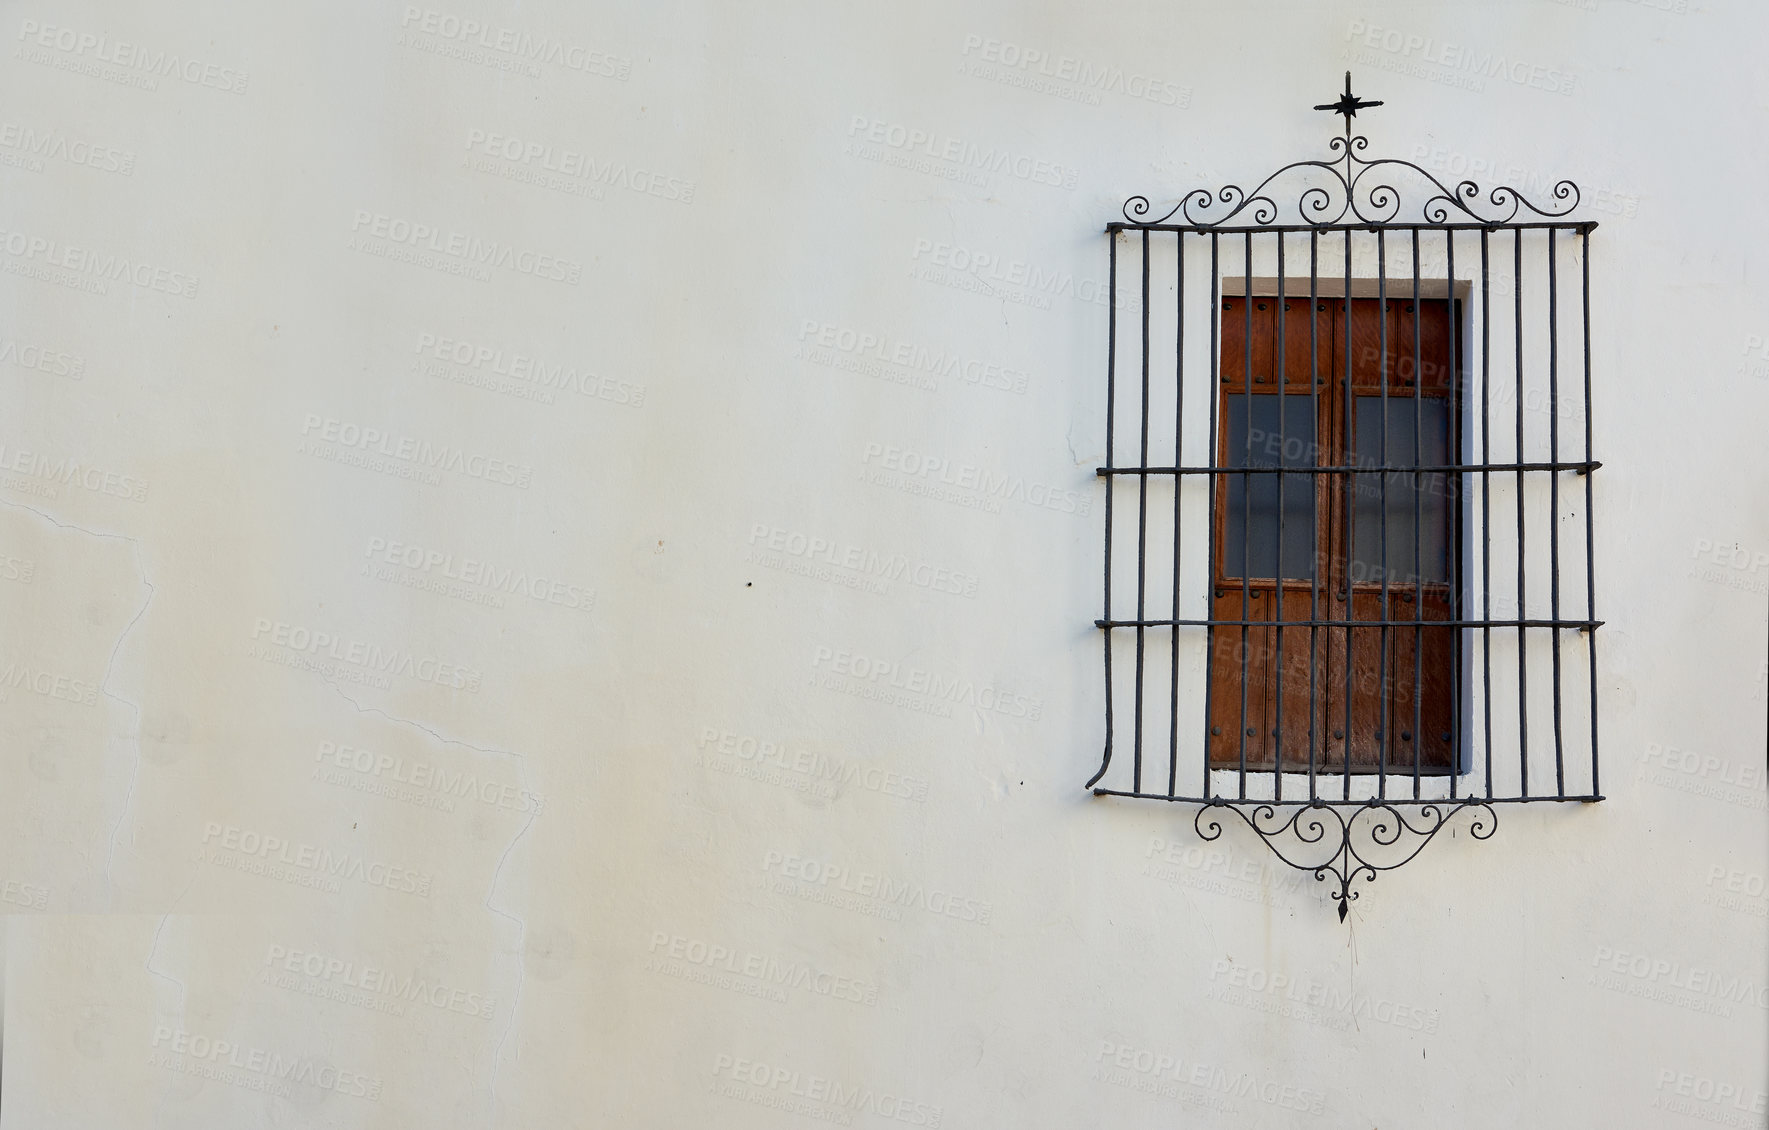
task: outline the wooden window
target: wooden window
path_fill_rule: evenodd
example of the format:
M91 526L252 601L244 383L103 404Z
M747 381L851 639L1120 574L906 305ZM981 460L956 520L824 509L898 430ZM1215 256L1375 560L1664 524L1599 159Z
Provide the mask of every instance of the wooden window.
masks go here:
M1212 629L1208 692L1210 764L1214 767L1306 772L1312 738L1316 769L1359 772L1451 773L1456 766L1457 628L1429 624L1454 619L1459 557L1458 476L1437 469L1460 462L1456 321L1448 300L1395 298L1392 280L1385 311L1377 298L1283 300L1283 373L1278 371L1279 299L1233 296L1222 301L1216 463L1242 472L1217 475L1213 502L1212 619L1232 622Z

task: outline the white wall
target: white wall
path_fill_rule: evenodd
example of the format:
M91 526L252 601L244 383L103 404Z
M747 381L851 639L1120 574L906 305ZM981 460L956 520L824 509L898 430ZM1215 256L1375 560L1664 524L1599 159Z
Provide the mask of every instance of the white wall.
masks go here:
M3 1126L54 1126L1236 1126L1762 1125L1769 1043L1764 762L1769 316L1751 254L1762 242L1762 13L1739 1L1487 5L826 6L327 5L8 5L0 83L0 607L4 607L0 893L7 947ZM1086 795L1102 739L1099 615L1107 223L1125 198L1247 180L1324 149L1344 68L1381 107L1358 117L1375 150L1540 190L1563 175L1582 185L1593 236L1604 804L1507 810L1487 843L1456 833L1370 886L1343 925L1311 876L1280 868L1244 830L1200 846L1188 810ZM999 709L886 702L829 673L842 652L1004 692ZM920 494L887 468L899 449L1024 480L1048 506ZM933 378L817 345L825 326L965 361ZM905 562L888 583L766 547L774 531ZM891 148L896 129L1025 160L979 174ZM1105 92L990 61L996 41L1109 73ZM1444 61L1493 53L1520 79L1472 76ZM502 44L545 37L570 52L531 63ZM413 466L420 444L465 454L434 473Z

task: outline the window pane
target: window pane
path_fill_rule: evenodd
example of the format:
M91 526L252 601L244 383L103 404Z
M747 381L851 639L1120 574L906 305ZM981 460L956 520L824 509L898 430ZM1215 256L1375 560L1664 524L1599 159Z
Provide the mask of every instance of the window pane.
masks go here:
M1449 541L1452 476L1439 472L1402 472L1353 474L1354 511L1353 552L1349 576L1353 583L1413 584L1420 578L1427 582L1446 582L1449 578ZM1351 461L1354 466L1389 467L1444 465L1449 463L1449 403L1444 398L1388 398L1386 440L1384 447L1383 402L1380 396L1357 396ZM1419 429L1417 457L1415 461L1415 412ZM1421 528L1415 531L1415 502Z
M1284 396L1281 429L1278 396L1237 394L1226 397L1227 467L1315 467L1316 433L1312 399L1307 395ZM1279 475L1230 475L1228 482L1223 562L1228 576L1275 577L1280 538ZM1315 566L1315 493L1311 475L1283 476L1282 536L1283 576L1288 579L1312 580Z

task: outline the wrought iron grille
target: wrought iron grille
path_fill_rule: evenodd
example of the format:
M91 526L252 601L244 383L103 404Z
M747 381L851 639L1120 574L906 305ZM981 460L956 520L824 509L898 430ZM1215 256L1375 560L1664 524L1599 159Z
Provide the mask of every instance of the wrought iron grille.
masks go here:
M1351 130L1358 109L1347 74L1345 95L1326 107L1346 118L1328 159L1288 163L1253 188L1193 189L1162 216L1140 195L1109 225L1111 298L1106 390L1104 637L1106 705L1104 758L1087 785L1095 794L1192 803L1197 834L1215 840L1233 812L1283 860L1328 880L1342 920L1357 881L1404 864L1462 811L1474 839L1493 835L1498 803L1600 801L1599 776L1591 405L1590 235L1597 224L1572 218L1580 192L1561 180L1541 207L1513 186L1446 185L1411 161L1364 157L1369 142ZM1292 223L1275 186L1295 180Z

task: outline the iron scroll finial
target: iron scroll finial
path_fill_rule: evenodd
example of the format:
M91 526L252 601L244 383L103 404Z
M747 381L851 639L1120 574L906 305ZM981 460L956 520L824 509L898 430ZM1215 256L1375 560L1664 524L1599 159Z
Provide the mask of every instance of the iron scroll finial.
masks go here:
M1522 211L1549 222L1565 217L1577 207L1581 196L1575 183L1563 179L1552 184L1551 200L1539 204L1512 185L1500 184L1485 192L1471 179L1447 184L1428 170L1407 159L1368 156L1368 139L1352 131L1352 120L1358 111L1384 105L1384 101L1359 98L1353 91L1348 70L1343 94L1336 102L1313 107L1344 116L1345 134L1328 139L1329 158L1289 161L1249 190L1235 184L1190 189L1162 213L1145 194L1127 198L1121 211L1128 226L1139 228L1165 227L1177 217L1177 225L1198 231L1241 230L1243 225L1262 227L1277 223L1280 213L1292 211L1302 226L1323 231L1347 222L1360 226L1475 224L1485 226L1510 224ZM1406 206L1417 209L1418 219L1403 215L1403 185L1389 176L1396 173L1424 188L1424 195ZM1292 173L1299 179L1299 194L1281 207L1273 185ZM1241 225L1230 225L1237 217L1244 217Z
M1345 90L1339 100L1334 103L1315 105L1313 109L1336 112L1344 116L1347 135L1350 135L1351 121L1359 109L1365 109L1383 105L1381 100L1361 100L1352 93L1351 75L1348 70L1345 75Z

